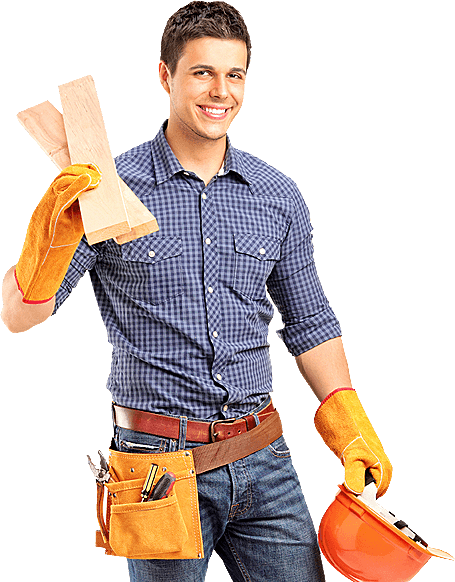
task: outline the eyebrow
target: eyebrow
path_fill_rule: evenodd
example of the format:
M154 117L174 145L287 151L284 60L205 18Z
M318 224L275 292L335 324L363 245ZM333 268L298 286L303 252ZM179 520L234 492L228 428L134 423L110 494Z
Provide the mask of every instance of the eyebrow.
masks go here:
M212 71L215 71L215 68L213 66L204 64L198 64L189 68L189 72L190 71L198 69L204 69ZM246 70L240 67L232 67L229 72L238 72L244 74L246 77Z

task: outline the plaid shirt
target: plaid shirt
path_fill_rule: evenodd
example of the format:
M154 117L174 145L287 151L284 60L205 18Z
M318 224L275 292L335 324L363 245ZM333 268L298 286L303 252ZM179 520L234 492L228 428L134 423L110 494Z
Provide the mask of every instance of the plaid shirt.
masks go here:
M160 231L119 246L112 240L89 246L84 237L76 252L56 298L57 310L85 272L89 270L95 294L114 351L108 385L114 401L121 405L172 415L211 420L243 415L259 404L272 389L272 375L267 336L273 308L265 289L280 312L284 326L278 334L294 357L327 340L341 335L339 324L322 290L313 261L312 230L306 205L294 182L262 161L229 145L223 169L207 186L196 174L184 170L167 143L164 124L156 138L119 156L116 160L118 174L157 218Z

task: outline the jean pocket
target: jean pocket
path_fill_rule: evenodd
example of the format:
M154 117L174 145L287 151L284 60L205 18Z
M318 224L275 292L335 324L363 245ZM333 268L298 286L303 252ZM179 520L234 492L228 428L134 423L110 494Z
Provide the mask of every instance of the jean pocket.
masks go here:
M120 452L150 454L166 452L168 439L159 436L151 435L117 427L116 426L115 441L117 448Z
M234 235L235 255L235 266L232 287L241 294L251 299L260 299L266 297L266 282L276 262L280 256L280 241L276 239L259 234L244 233Z
M286 458L290 457L290 451L287 445L283 435L282 435L268 446L268 450L276 457L282 458Z

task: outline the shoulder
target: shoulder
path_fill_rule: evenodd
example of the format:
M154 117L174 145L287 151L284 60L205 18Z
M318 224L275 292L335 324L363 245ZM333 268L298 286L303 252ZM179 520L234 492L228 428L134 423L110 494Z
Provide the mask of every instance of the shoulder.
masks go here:
M296 184L290 177L261 159L247 152L236 149L235 152L243 168L244 174L250 183L253 190L258 190L262 193L267 193L280 197L293 199L296 196L302 197Z
M151 149L151 142L148 141L133 148L121 154L115 158L116 169L119 176L131 189L140 199L152 190L155 182L155 175Z
M116 167L118 171L125 169L136 169L149 166L151 165L151 141L147 141L121 154L115 158Z
M254 186L260 187L269 186L270 189L281 193L286 196L292 191L298 190L297 184L288 176L270 164L248 152L236 149L234 149L236 155L247 179Z

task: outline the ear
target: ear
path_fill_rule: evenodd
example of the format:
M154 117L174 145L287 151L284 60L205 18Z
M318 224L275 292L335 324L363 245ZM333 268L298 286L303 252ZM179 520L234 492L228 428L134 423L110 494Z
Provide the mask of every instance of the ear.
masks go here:
M159 66L159 76L161 84L168 94L170 94L170 88L171 76L167 66L164 62L165 61L160 61Z

